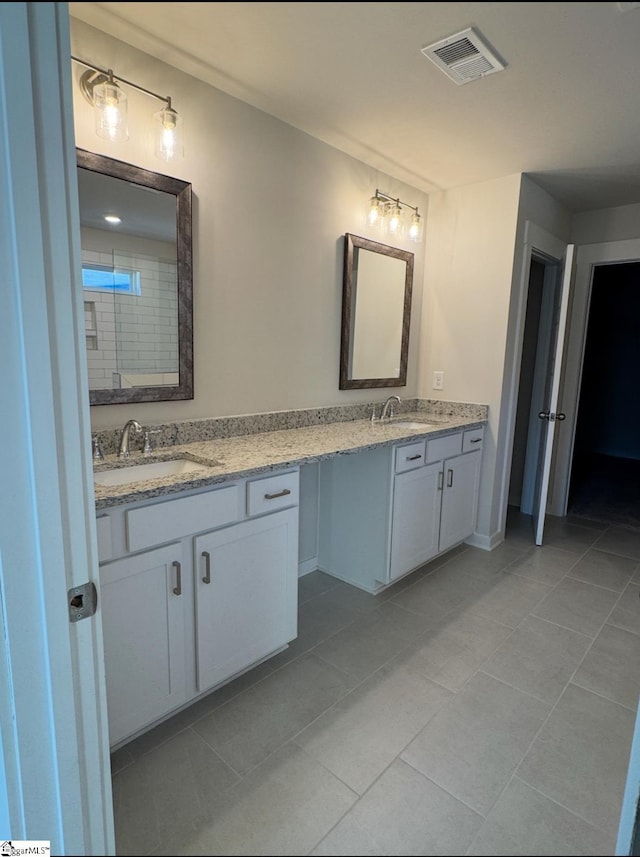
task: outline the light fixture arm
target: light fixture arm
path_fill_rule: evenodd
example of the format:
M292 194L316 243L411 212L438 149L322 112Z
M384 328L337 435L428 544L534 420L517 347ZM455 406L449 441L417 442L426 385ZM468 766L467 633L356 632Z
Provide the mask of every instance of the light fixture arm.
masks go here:
M412 209L418 215L418 207L410 205L410 204L403 201L399 198L393 197L377 189L376 190L374 198L383 200L385 202L392 202L397 204L398 206Z
M79 83L82 94L89 103L93 104L94 100L93 95L93 90L95 86L108 81L114 83L114 75L112 69L103 69L74 56L70 56L73 61L88 69L81 77ZM167 107L171 108L171 98L159 95L154 92L128 80L118 76L115 80L133 88L164 103Z

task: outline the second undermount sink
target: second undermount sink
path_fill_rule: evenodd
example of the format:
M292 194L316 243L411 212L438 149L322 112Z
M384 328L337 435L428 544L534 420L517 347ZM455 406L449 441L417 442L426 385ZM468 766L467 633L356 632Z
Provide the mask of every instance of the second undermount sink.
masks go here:
M186 459L174 459L150 462L137 465L121 467L94 473L94 480L96 484L104 486L114 486L184 474L199 471L204 472L208 470L209 466ZM211 462L212 467L219 462Z
M435 427L435 424L420 421L406 420L395 420L389 424L391 425L403 428L418 429L425 429Z

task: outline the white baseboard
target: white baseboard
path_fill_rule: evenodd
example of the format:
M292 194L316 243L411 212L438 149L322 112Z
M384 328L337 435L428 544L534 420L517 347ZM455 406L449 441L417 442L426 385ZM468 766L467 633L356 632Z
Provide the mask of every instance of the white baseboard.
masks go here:
M318 570L318 561L317 557L312 557L312 558L301 561L298 566L298 577L304 576L314 571Z
M483 550L490 551L494 549L504 541L504 535L499 531L490 536L484 535L477 533L473 533L469 538L465 540L465 544L479 548Z

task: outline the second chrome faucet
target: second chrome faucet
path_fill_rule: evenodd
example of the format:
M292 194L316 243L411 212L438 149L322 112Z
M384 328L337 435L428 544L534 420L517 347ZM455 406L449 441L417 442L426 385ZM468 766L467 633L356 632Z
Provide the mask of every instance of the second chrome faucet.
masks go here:
M132 429L137 433L142 432L142 426L136 419L131 419L126 422L121 435L118 456L121 458L129 458L129 437Z
M401 406L401 401L400 396L394 395L388 397L383 406L381 411L380 420L382 421L393 418L395 414L394 409L395 402L396 403Z

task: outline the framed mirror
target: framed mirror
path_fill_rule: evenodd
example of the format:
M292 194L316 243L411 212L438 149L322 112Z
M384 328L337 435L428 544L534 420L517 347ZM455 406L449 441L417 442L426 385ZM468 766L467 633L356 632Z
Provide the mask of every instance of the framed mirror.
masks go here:
M347 233L344 239L344 268L339 389L390 387L406 385L414 259L413 253Z
M85 329L88 365L90 405L193 399L193 334L192 213L191 185L187 182L77 148L77 155Z

